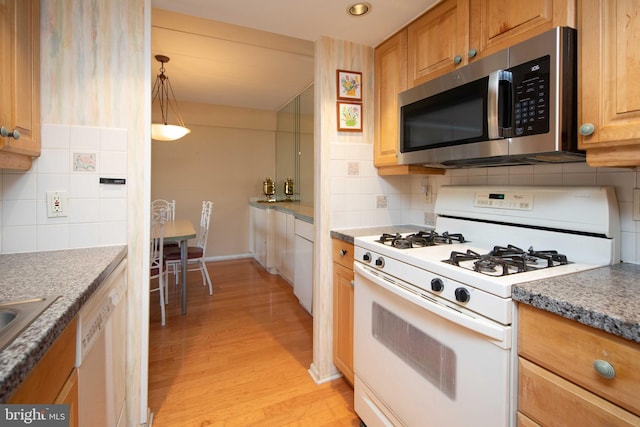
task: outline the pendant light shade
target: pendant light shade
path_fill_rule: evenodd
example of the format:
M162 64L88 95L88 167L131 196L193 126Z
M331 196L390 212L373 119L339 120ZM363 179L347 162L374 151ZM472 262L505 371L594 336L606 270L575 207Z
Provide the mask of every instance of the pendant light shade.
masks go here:
M168 77L165 73L164 64L169 61L169 57L162 55L156 55L155 57L161 64L160 72L155 80L152 92L152 105L157 101L161 111L162 119L162 123L153 123L151 133L152 139L162 141L171 141L179 139L191 132L190 129L186 128L180 114L175 96ZM168 116L170 108L176 117L177 125L168 124Z

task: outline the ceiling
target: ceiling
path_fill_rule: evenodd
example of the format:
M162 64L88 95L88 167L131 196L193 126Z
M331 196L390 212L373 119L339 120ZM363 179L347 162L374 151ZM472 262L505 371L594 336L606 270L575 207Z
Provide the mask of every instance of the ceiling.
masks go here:
M323 36L371 46L375 46L429 8L437 0L367 0L372 7L369 14L358 18L348 15L347 9L353 2L346 0L328 0L321 2L305 0L157 0L151 0L153 5L151 42L153 55L161 54L171 57L165 68L178 101L225 105L276 111L314 82L314 42ZM153 80L159 72L160 63L152 60Z

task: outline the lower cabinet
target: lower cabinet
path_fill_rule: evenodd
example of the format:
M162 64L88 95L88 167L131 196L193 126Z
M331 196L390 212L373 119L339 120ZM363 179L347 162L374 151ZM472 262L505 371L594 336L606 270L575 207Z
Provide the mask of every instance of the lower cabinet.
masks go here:
M314 225L296 218L295 217L294 224L295 241L294 243L295 249L294 264L294 293L298 298L301 305L312 315L313 297L313 265L314 243Z
M294 266L295 250L294 215L276 210L275 215L275 239L276 241L275 260L276 267L280 275L290 283L294 283Z
M62 403L69 404L70 426L78 426L78 400L77 371L74 367L76 356L76 343L77 319L74 318L37 364L9 398L7 403L16 404L51 404Z
M251 223L250 230L250 249L255 259L266 269L272 274L277 273L275 258L274 254L275 240L274 231L275 217L273 209L263 209L251 206L250 211L250 219Z
M339 239L333 239L333 363L343 374L348 381L353 385L354 380L353 359L353 322L354 286L353 257L353 245Z
M519 426L565 426L569 425L584 426L640 426L640 344L635 343L561 317L520 303L519 310L518 339L519 367L518 420Z

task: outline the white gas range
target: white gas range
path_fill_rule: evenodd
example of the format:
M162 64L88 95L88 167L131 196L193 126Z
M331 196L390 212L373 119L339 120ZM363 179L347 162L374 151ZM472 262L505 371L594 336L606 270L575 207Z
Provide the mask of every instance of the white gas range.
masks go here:
M356 411L368 427L379 425L460 426L468 425L497 427L515 425L516 367L515 334L516 308L511 299L511 287L518 283L581 271L619 261L619 216L614 190L610 187L523 187L447 186L441 188L436 201L436 229L418 233L389 234L356 238L354 260L355 279L354 356Z

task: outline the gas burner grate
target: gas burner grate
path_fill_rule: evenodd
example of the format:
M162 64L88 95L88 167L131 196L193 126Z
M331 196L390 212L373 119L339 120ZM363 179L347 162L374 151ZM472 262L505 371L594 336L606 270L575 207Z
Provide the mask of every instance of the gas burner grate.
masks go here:
M415 233L406 235L404 236L399 233L393 234L385 233L376 241L388 245L401 249L405 249L412 248L432 246L442 244L463 243L467 242L462 234L458 233L450 233L446 232L439 234L434 231L420 231Z
M490 275L499 276L518 273L568 264L567 257L554 250L546 250L540 251L534 250L532 246L526 251L512 245L505 246L494 246L493 250L484 255L471 250L464 252L452 251L449 258L442 261L444 262L481 273Z

